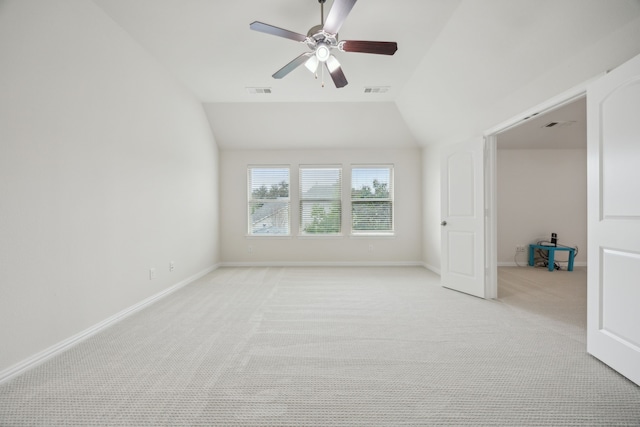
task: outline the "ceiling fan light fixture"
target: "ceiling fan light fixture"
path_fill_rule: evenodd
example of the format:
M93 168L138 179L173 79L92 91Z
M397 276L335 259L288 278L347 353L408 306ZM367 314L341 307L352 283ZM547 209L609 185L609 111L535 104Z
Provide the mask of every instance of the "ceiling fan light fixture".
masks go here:
M305 67L314 74L316 72L318 67L319 61L316 55L313 55L309 57L309 58L305 63Z
M332 55L330 55L326 62L327 67L330 73L332 73L336 70L340 68L340 64L338 60Z
M324 43L320 42L322 43L318 43L318 45L315 51L315 55L318 61L323 62L327 61L327 59L331 56L329 47Z
M252 22L249 26L251 30L260 32L284 38L303 43L311 50L298 56L271 76L276 79L281 79L302 64L318 77L317 72L318 67L324 68L321 63L325 64L337 89L348 85L347 80L337 59L330 52L335 48L343 52L356 52L383 55L394 55L397 50L397 43L393 42L353 40L346 40L338 41L338 34L341 27L357 0L334 0L325 21L323 5L327 0L317 0L320 5L320 24L310 28L306 35L257 21Z

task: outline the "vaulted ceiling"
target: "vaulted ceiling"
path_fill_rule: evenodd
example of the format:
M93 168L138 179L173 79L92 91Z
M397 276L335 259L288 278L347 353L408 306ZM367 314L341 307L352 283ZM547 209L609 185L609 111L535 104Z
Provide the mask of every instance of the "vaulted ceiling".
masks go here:
M224 149L263 148L407 147L449 142L476 134L601 73L640 53L640 0L358 0L339 32L340 40L396 41L399 49L394 56L336 52L349 84L337 90L328 75L315 78L303 65L279 81L270 75L307 49L306 44L249 30L249 24L256 20L303 34L321 21L318 0L94 0L105 12L203 103L218 144ZM248 88L270 88L270 94L250 94ZM382 93L365 93L367 87L382 87ZM325 16L334 1L326 0Z

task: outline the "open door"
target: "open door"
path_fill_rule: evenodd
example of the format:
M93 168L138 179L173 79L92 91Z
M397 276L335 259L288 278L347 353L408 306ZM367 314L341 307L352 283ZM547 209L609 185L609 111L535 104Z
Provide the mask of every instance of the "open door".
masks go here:
M640 162L640 55L595 82L587 89L588 141L588 295L587 318L587 351L640 386Z
M441 280L444 287L485 298L485 294L484 229L484 142L482 138L477 138L464 143L444 147L441 159Z

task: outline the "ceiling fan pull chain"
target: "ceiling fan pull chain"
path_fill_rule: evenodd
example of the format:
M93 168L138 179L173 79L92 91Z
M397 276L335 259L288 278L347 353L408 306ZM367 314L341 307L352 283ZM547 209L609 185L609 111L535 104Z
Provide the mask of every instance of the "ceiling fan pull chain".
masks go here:
M277 27L257 21L252 22L249 26L252 30L305 43L311 51L301 54L271 76L276 79L281 79L302 64L318 79L317 66L322 67L321 78L322 88L325 84L324 77L324 68L325 66L336 88L341 88L349 84L339 62L331 53L331 49L337 49L342 52L354 52L384 55L393 55L397 50L397 42L388 42L353 40L338 41L339 30L355 4L358 0L333 0L332 4L325 21L324 12L324 4L327 0L316 0L320 3L321 19L321 25L313 26L306 35Z

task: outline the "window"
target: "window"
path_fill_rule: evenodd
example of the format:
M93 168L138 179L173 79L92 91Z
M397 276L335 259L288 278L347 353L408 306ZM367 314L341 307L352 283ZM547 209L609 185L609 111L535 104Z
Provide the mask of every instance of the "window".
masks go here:
M290 202L289 193L290 173L288 167L248 167L248 235L290 235Z
M351 200L352 216L352 233L357 234L393 233L393 166L353 166L352 171Z
M340 167L300 167L300 234L316 235L323 234L337 234L341 232L341 219L342 215L341 204L342 171Z

